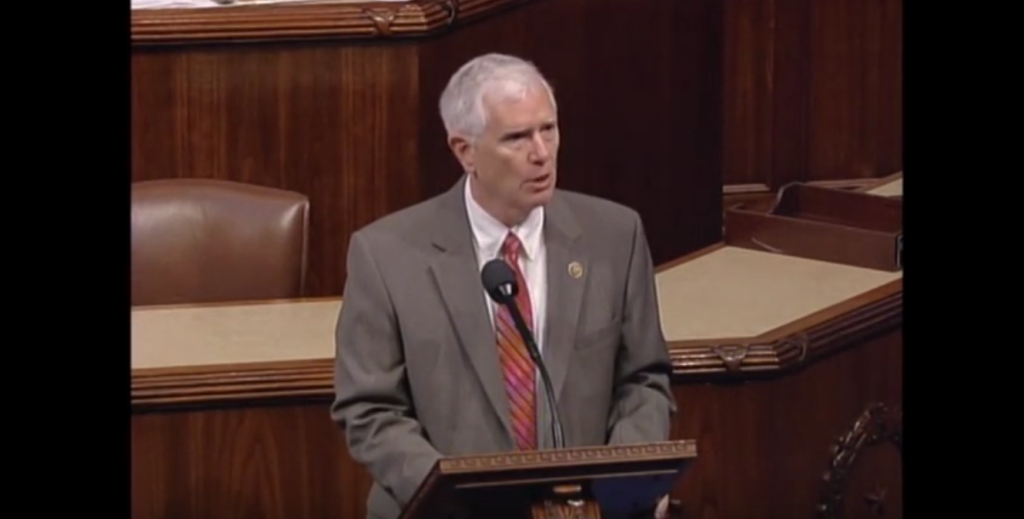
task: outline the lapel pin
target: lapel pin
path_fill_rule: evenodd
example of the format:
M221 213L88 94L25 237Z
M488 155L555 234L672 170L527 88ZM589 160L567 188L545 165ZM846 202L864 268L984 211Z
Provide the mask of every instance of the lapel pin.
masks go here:
M577 279L581 277L583 273L583 269L582 265L578 262L572 261L568 266L568 271L571 276Z

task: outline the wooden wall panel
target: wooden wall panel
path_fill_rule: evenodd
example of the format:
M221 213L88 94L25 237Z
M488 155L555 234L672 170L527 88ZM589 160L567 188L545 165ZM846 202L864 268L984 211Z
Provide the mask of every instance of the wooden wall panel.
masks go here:
M338 428L330 421L326 404L294 399L283 405L268 404L171 412L133 414L131 421L132 439L131 517L135 519L211 519L218 518L363 519L370 480L364 471L353 463Z
M416 49L402 46L358 47L319 43L301 45L213 45L181 49L149 48L132 51L132 180L184 177L222 178L300 191L310 196L311 246L307 291L311 295L339 293L344 270L346 243L351 231L376 217L418 201Z
M881 177L903 169L902 78L903 0L739 0L724 3L723 130L722 183L727 194L768 193L791 181L849 180Z

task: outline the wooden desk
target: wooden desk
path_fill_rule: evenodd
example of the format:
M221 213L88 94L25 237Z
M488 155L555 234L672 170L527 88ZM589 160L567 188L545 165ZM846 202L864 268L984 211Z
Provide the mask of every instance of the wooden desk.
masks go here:
M662 322L677 374L673 386L681 408L674 427L674 436L697 439L702 455L677 490L687 517L775 519L779 517L810 517L820 502L834 504L836 496L846 493L850 502L846 517L869 517L861 498L876 482L889 490L889 510L900 510L900 458L892 450L861 452L859 478L846 480L857 431L852 428L871 403L897 408L902 403L902 272L876 271L718 245L662 266L657 273ZM133 518L362 518L370 479L347 455L343 437L328 417L332 386L334 328L341 300L329 299L252 304L141 308L132 311ZM831 453L838 436L854 431L846 450ZM835 485L829 486L820 477L829 470Z

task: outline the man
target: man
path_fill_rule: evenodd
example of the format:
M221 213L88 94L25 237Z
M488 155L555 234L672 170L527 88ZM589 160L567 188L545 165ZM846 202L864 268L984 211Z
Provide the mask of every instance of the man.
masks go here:
M472 60L454 74L439 101L450 147L466 172L449 192L379 220L351 235L348 274L337 330L336 395L331 417L344 428L352 458L367 468L375 481L367 502L371 519L395 519L440 457L552 447L544 389L508 316L488 299L479 276L485 262L500 256L514 268L520 291L519 305L550 373L568 447L667 441L675 406L669 383L671 366L660 326L651 259L638 213L612 202L555 188L559 132L555 99L546 79L529 63L510 56L490 54ZM528 380L516 389L509 384L518 377Z

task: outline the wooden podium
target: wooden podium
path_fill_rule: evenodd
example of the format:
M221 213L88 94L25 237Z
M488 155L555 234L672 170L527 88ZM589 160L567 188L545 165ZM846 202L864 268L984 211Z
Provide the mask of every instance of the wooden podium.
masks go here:
M616 519L651 518L658 500L669 493L679 475L688 468L696 457L696 441L683 440L657 443L580 448L444 458L437 463L406 507L399 519Z

